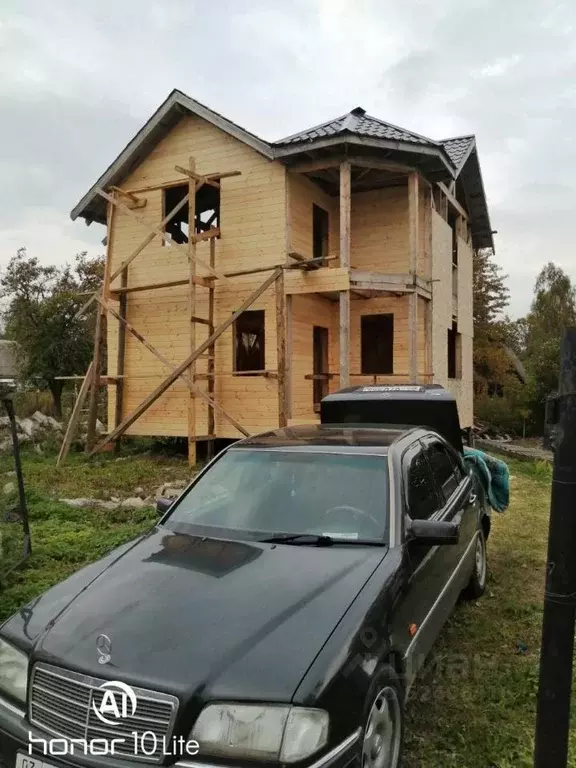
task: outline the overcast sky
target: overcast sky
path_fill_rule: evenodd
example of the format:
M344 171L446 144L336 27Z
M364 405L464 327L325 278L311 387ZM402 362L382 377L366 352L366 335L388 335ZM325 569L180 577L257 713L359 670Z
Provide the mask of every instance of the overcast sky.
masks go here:
M499 262L508 273L513 316L527 312L535 277L544 261L556 260L576 279L576 257L573 232L576 215L576 3L544 0L337 0L100 0L96 4L76 0L0 0L0 268L21 244L47 264L71 260L77 251L102 252L103 227L70 221L68 212L175 86L265 139L276 139L349 111L358 104L376 116L434 138L476 133Z

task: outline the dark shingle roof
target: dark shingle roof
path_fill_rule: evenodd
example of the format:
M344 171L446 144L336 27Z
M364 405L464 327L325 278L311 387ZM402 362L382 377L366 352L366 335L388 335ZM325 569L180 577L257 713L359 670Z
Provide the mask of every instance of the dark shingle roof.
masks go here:
M289 162L289 158L328 145L350 144L386 152L386 157L393 151L407 156L411 167L418 165L425 173L456 178L465 191L470 209L470 217L475 247L493 246L493 240L474 136L464 136L437 141L368 115L363 108L357 107L347 114L272 143L262 139L178 90L174 90L79 202L71 212L72 220L81 215L89 223L93 221L106 223L106 204L98 189L121 183L152 149L178 122L184 114L191 114L205 120L249 146L270 160Z
M279 146L317 140L323 138L333 137L345 133L351 133L356 135L410 143L418 145L440 146L440 144L428 138L404 129L366 114L363 108L359 107L340 117L274 142L274 146Z
M471 147L475 142L475 137L471 135L442 140L441 142L451 160L457 169L459 169L468 154Z

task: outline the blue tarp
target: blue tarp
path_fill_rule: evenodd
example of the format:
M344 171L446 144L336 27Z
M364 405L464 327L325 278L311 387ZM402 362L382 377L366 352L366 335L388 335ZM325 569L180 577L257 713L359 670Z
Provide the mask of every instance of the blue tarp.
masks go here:
M510 479L508 466L504 461L495 458L477 449L464 447L464 462L473 469L483 489L492 509L500 513L505 511L509 504L510 492Z

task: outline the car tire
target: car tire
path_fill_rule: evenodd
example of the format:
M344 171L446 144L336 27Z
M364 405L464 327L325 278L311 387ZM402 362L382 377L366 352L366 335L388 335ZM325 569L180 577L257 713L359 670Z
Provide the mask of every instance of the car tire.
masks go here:
M480 598L485 593L487 577L487 558L486 541L483 530L479 529L474 558L474 568L469 582L463 593L464 599L473 600Z
M401 765L404 736L404 690L398 675L392 666L385 664L378 668L367 696L362 727L359 760L360 768L397 768Z

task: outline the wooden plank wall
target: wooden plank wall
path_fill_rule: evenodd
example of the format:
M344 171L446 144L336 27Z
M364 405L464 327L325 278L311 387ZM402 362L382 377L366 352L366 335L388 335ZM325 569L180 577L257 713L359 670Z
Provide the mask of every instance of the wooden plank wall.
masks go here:
M127 190L185 179L175 171L174 165L187 166L190 155L195 158L198 174L239 170L243 175L223 180L221 192L221 237L216 244L216 266L222 272L280 263L286 256L286 175L284 167L268 160L250 148L199 118L185 116L143 161L121 185ZM188 299L186 286L129 295L127 319L174 364L180 363L189 353ZM229 329L216 343L216 399L250 431L258 431L278 422L276 380L262 377L232 377L232 333ZM177 382L130 428L129 434L150 435L187 435L187 390L183 383ZM129 267L129 286L188 278L188 260L184 251L164 246L156 238ZM167 374L166 368L129 335L126 346L124 414L129 413ZM266 274L236 278L227 285L217 283L215 321L217 326L262 282ZM119 213L115 218L112 255L113 268L117 267L142 240L148 232L130 217ZM266 368L276 370L275 296L271 288L252 308L266 310ZM162 217L162 194L160 189L146 192L147 205L138 212L150 224L157 224ZM117 325L110 319L108 338L108 370L112 375L116 369ZM239 432L224 419L216 414L216 433L222 437L237 437ZM209 292L198 286L196 315L207 318ZM207 434L207 407L198 401L196 435ZM198 384L205 390L207 382L199 377L207 371L207 360L200 360L197 365ZM109 387L109 424L114 423L115 387ZM209 262L209 244L205 242L197 245L197 256ZM207 339L207 326L197 325L197 344ZM197 275L204 276L207 272L200 266Z
M459 300L458 305L458 329L461 334L462 356L462 379L448 379L447 331L452 325L452 230L444 219L434 211L432 217L432 236L433 326L432 353L434 381L449 389L457 398L461 425L468 428L473 421L472 324L472 250L463 240L459 240L458 267Z
M358 269L383 273L409 273L408 248L408 200L407 185L352 194L351 228L351 266Z
M311 259L313 255L312 224L313 203L328 211L329 217L329 238L328 251L330 255L339 255L339 213L338 198L328 196L323 190L307 177L299 173L289 171L288 175L289 193L289 219L290 223L288 252L295 251ZM329 266L333 268L338 266L338 261L330 261Z
M318 420L313 408L313 381L304 377L313 373L313 325L328 328L329 338L329 372L338 372L339 327L338 303L321 296L309 295L293 295L292 300L292 347L291 380L292 398L291 419L294 423ZM329 384L329 391L336 391L338 387L338 380L336 376Z
M393 359L394 375L389 377L384 375L378 376L378 383L404 383L409 381L408 336L409 296L405 295L400 297L390 296L375 298L354 300L351 304L351 373L356 374L361 373L361 319L362 315L390 313L394 314L394 355ZM430 372L427 366L427 358L425 352L426 343L425 300L419 297L418 328L418 372L422 382L428 381L426 375ZM373 382L373 376L369 375L364 376L352 375L351 380L351 385L369 384Z

